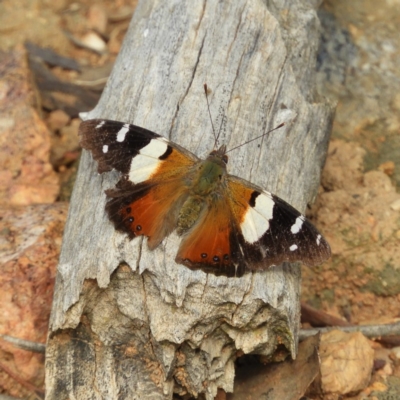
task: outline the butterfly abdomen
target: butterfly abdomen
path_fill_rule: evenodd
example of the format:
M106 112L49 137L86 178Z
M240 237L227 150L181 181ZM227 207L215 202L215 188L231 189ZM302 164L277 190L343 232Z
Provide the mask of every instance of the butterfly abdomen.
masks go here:
M200 214L204 208L205 204L204 200L198 196L190 196L184 203L180 210L177 225L177 234L181 235L190 229L196 222L199 218Z
M181 235L193 227L200 218L202 212L206 210L212 204L213 200L221 191L221 184L226 174L226 169L224 164L222 164L218 158L214 156L210 156L209 158L198 163L195 168L188 187L189 196L183 205L180 211L177 226L179 235Z

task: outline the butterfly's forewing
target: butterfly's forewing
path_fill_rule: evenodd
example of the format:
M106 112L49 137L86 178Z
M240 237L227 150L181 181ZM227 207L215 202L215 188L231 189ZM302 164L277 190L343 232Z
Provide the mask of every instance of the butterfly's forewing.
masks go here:
M117 188L106 191L108 198L106 209L110 219L114 224L117 230L127 233L131 239L136 236L143 235L148 237L148 247L152 250L158 246L163 239L173 231L176 227L179 211L188 195L187 189L182 183L180 179L169 179L169 180L155 184L151 182L146 182L136 185L132 185L128 180L122 180L118 183Z
M91 151L93 157L98 163L98 172L101 173L114 169L125 174L129 172L132 159L139 154L140 150L149 144L152 139L161 138L161 136L143 128L128 124L116 121L97 119L93 119L82 122L79 129L80 143L83 148Z
M250 270L266 269L272 265L278 265L285 261L290 262L299 261L310 266L318 265L330 257L330 248L328 243L313 225L297 210L280 198L240 178L229 176L228 195L235 221L239 221L239 229L243 252L246 256L246 268Z
M111 189L106 192L108 198L106 209L117 230L125 232L132 238L139 235L149 236L148 244L151 249L155 248L165 236L169 234L176 226L176 222L179 210L187 195L187 188L184 181L184 177L192 166L198 161L197 157L168 141L161 136L145 129L136 126L115 121L103 120L89 120L82 123L80 127L81 144L83 148L91 151L94 158L98 163L98 169L100 173L114 169L124 173L115 189Z

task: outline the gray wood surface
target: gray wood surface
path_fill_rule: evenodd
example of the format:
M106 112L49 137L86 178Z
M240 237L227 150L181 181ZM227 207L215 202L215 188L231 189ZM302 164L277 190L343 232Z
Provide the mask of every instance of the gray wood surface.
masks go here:
M281 342L295 358L299 323L300 269L295 265L275 267L263 273L248 274L241 278L215 277L174 263L179 238L172 234L156 251L149 252L143 239L129 241L125 235L116 232L104 213L105 197L104 190L113 186L119 178L115 172L99 175L90 154L84 151L71 203L58 270L46 360L47 399L172 399L172 393L205 394L207 399L213 399L218 388L233 391L234 363L238 351L271 355ZM204 158L212 148L214 141L203 89L205 81L211 90L209 98L212 117L217 130L221 127L221 141L231 148L285 122L285 127L264 138L229 153L229 171L275 193L302 211L315 196L326 151L333 112L331 107L314 93L314 68L320 27L312 3L302 1L218 0L168 1L143 0L139 2L117 62L98 106L90 113L89 118L102 117L130 122L161 134Z

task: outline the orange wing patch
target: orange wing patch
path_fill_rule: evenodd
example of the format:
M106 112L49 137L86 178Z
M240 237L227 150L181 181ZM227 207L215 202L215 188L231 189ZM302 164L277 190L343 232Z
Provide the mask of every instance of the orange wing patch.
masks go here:
M106 209L117 230L128 233L131 238L142 235L148 236L148 247L152 250L158 246L162 240L174 230L176 226L180 208L188 195L188 188L184 181L189 169L197 162L169 145L167 151L161 158L155 159L156 169L146 181L135 184L129 179L135 176L135 171L131 170L129 176L123 177L117 185L117 190L107 190L106 194L110 198L106 205Z
M106 206L110 219L114 222L116 229L128 233L131 238L135 236L143 235L148 237L148 245L151 251L157 247L162 240L175 229L180 208L187 196L187 189L180 180L172 180L163 184L159 183L151 186L146 185L132 193L124 194L110 191L106 194L111 197Z
M239 235L241 225L250 206L249 204L254 189L245 186L240 182L233 181L229 180L223 196L218 200L214 201L209 207L205 209L195 225L187 234L183 239L176 258L176 262L181 263L193 269L200 269L217 275L236 276L243 276L245 268L245 255L247 252L245 245L242 239Z
M192 167L196 162L196 161L181 152L176 149L169 147L168 152L166 155L165 159L160 160L159 166L155 172L150 178L159 181L164 181L167 179L171 179L180 176L186 175L188 172L188 168Z
M177 254L176 261L194 269L200 268L206 271L211 271L215 274L226 274L226 270L230 268L231 264L231 245L230 241L231 229L231 221L229 209L220 201L205 209L194 227L184 236Z
M229 201L233 216L238 227L243 222L247 211L250 206L249 203L254 189L250 188L239 182L229 179L228 184L227 197Z

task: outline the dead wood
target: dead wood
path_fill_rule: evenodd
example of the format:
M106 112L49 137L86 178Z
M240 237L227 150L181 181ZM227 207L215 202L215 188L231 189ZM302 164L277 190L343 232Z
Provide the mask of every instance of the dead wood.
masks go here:
M301 323L308 323L312 326L316 327L331 326L348 326L352 325L349 322L325 312L317 309L303 302L301 304Z
M354 332L361 332L365 336L372 339L381 338L387 338L387 340L379 340L386 343L390 346L390 340L393 340L396 344L396 336L400 336L400 322L390 324L357 325L334 327L336 326L330 327L319 328L305 329L301 330L299 337L300 340L313 336L319 333L324 333L329 332L333 330L339 330L343 332L349 333Z
M104 190L113 186L118 178L116 172L98 176L90 154L84 152L73 195L58 270L46 358L47 399L88 398L171 399L173 392L195 396L202 393L211 400L220 388L233 391L234 362L239 350L272 356L279 343L295 358L299 325L299 301L300 271L297 265L286 265L236 279L195 272L174 263L178 240L174 234L152 253L141 239L129 241L126 236L116 232L104 213L105 197ZM284 128L258 142L253 142L230 153L230 173L241 176L273 192L303 211L316 194L328 140L333 109L315 96L314 76L319 24L314 8L300 0L283 2L263 1L176 1L160 2L145 0L139 2L117 62L99 104L90 114L90 118L109 118L133 123L161 134L203 157L211 150L214 142L202 86L206 82L211 90L209 97L214 126L221 127L221 139L230 148L285 122Z
M46 346L44 344L27 340L22 339L15 337L7 335L0 334L0 339L1 339L8 342L13 344L16 347L21 349L38 353L45 354Z

